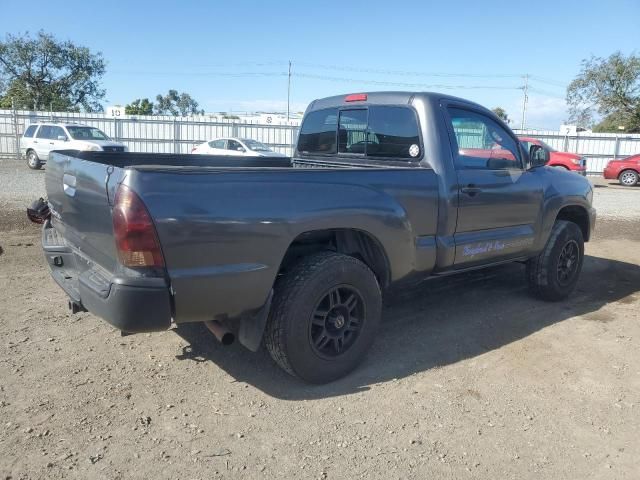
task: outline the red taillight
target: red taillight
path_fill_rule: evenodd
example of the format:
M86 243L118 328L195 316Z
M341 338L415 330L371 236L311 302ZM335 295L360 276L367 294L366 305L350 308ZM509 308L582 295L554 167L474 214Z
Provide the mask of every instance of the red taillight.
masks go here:
M367 94L351 94L346 96L344 101L347 102L367 101Z
M197 149L197 148L195 145L193 148L192 146L191 153L194 153Z
M134 192L124 185L120 185L115 196L115 204L113 212L113 225L117 251L121 263L128 267L164 267L164 260L157 235L156 229L146 208L142 201Z

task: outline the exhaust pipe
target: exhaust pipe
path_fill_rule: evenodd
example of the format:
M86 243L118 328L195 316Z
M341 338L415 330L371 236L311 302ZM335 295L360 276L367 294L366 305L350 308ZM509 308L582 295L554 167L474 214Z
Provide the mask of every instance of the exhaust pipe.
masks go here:
M216 320L204 321L204 323L206 326L214 335L219 342L226 346L231 345L235 340L235 336L225 325L220 322Z

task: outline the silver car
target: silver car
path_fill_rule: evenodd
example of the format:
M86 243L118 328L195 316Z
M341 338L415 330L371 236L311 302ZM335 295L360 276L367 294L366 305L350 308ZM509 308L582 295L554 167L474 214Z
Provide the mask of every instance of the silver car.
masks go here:
M54 150L65 150L70 149L74 150L95 151L124 152L128 150L122 143L113 141L103 132L97 128L80 124L39 123L28 126L20 140L21 153L26 157L29 168L34 169L39 169L45 164L49 157L49 153Z

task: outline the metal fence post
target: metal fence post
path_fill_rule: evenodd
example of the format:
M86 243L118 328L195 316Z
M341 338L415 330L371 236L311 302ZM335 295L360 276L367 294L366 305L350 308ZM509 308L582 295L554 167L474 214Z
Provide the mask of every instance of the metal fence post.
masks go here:
M17 111L15 107L15 103L12 97L12 114L13 126L15 137L16 159L21 161L20 140L20 134L18 128L19 128Z
M616 135L614 153L614 159L618 159L617 158L619 154L620 140L620 136L618 135Z
M177 153L176 154L180 153L179 148L179 138L180 140L179 124L174 116L173 121L173 153Z

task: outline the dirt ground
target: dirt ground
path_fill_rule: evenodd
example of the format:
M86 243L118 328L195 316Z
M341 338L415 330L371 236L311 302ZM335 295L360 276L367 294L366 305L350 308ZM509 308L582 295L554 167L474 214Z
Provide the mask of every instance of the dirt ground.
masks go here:
M523 281L523 266L513 265L427 282L387 298L382 331L362 367L343 380L324 386L307 386L278 370L264 350L254 354L237 345L222 347L201 325L187 325L167 332L123 337L106 323L88 313L70 315L63 292L50 279L39 245L39 229L24 222L20 210L3 210L0 223L0 479L63 479L368 478L534 479L640 478L640 257L640 187L631 192L634 215L602 216L594 240L587 245L584 269L576 292L566 302L546 303L530 298Z

